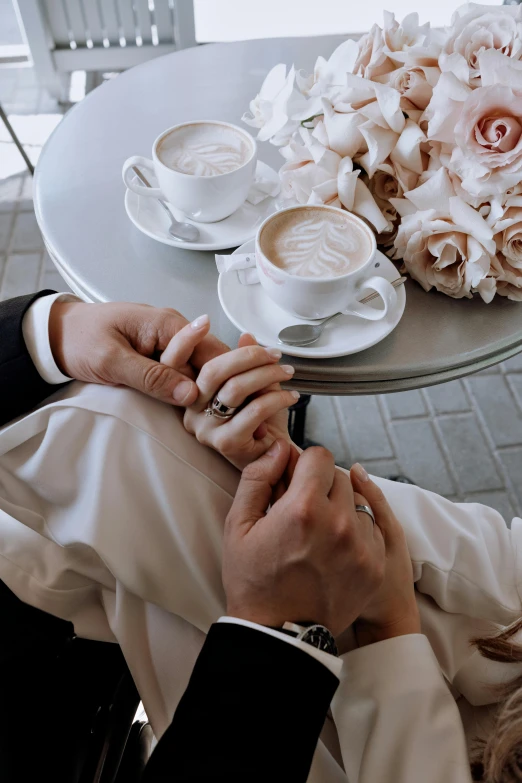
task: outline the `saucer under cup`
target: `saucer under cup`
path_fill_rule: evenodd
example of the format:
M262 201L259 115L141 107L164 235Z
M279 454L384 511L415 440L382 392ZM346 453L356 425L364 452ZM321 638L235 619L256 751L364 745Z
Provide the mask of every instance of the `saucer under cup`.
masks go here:
M273 302L260 284L244 285L240 283L237 271L233 270L220 274L218 282L218 294L221 305L228 318L239 331L252 333L261 345L280 348L286 355L312 359L328 359L356 353L368 349L385 339L395 328L401 320L406 304L406 286L396 288L396 302L383 319L376 321L364 320L352 315L341 315L328 324L317 342L307 347L288 346L278 342L278 334L285 327L300 324L311 324L310 320L301 319L291 315ZM377 251L367 275L379 275L391 282L398 277L397 267L382 253ZM255 253L255 241L251 240L237 249L232 255ZM377 309L382 308L382 304L377 299L366 306Z
M237 247L255 236L258 228L268 216L278 209L278 196L268 196L255 204L245 201L238 210L224 220L213 223L200 223L186 219L180 211L169 205L175 218L196 225L199 231L199 238L194 243L173 238L169 232L170 222L169 217L156 199L141 196L127 189L125 193L125 208L129 218L137 229L147 236L163 244L180 249L207 251L214 251ZM278 173L262 161L257 161L256 178L275 185L279 183ZM155 175L150 176L151 185L156 185Z

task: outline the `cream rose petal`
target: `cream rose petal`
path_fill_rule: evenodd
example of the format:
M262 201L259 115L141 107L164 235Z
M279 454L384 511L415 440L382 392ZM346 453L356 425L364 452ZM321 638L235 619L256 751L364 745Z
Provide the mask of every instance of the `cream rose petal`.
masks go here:
M387 230L388 222L377 205L372 195L366 186L359 177L356 181L353 207L352 211L356 214L368 220L373 226L377 233Z
M342 156L348 156L353 157L360 151L361 145L364 140L360 132L359 128L365 121L365 117L360 114L355 112L349 113L344 113L336 112L331 104L325 99L323 99L324 115L324 125L328 138L330 148Z
M468 234L477 238L490 254L495 254L495 244L493 240L493 232L491 228L478 212L456 195L449 199L449 213L454 223L463 226Z
M418 174L422 174L425 168L421 152L420 145L427 141L425 134L413 120L410 119L406 120L404 129L399 137L395 146L390 156L392 161Z
M386 121L390 129L400 134L404 128L405 123L405 119L400 106L400 93L396 90L390 87L375 82L374 86L376 98L383 117Z
M494 49L490 49L480 53L478 57L481 74L481 83L483 87L499 84L521 90L522 80L522 61L513 59Z
M370 177L373 176L378 166L385 161L396 146L398 137L396 133L390 130L384 129L370 122L366 122L359 127L359 131L365 140L369 150L357 159L365 169Z
M453 145L455 139L454 135L455 125L460 116L464 102L472 91L466 85L459 81L453 73L442 73L440 78L433 92L433 96L425 112L425 117L428 121L428 138Z
M422 211L431 209L443 213L449 214L450 206L450 198L456 195L446 169L441 168L425 182L413 190L409 191L405 194L406 199L414 205L416 209Z

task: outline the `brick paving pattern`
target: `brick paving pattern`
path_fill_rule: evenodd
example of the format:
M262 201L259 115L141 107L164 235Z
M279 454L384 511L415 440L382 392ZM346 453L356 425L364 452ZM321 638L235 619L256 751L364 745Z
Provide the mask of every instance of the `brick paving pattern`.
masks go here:
M419 485L455 500L485 503L499 510L508 523L514 515L522 515L522 354L480 374L434 387L395 394L360 397L316 397L309 407L308 436L330 448L338 461L346 465L358 460L376 475L385 476L395 473L405 473ZM31 194L31 180L0 123L0 300L44 287L59 290L68 290L46 253L34 216ZM26 128L27 115L57 114L62 111L38 89L31 69L0 69L0 100L16 125L28 135L28 151L35 161L44 140ZM52 129L53 123L42 119L42 127Z

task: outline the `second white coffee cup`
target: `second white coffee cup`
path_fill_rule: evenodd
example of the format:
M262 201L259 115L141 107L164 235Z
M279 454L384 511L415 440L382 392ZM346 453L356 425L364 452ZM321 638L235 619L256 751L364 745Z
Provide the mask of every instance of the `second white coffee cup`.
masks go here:
M305 319L319 319L341 312L369 320L381 320L397 302L396 292L389 281L380 276L369 275L376 253L376 242L374 234L364 221L351 213L333 206L295 206L279 211L266 219L257 232L255 250L259 280L269 297L283 309L295 316ZM359 303L367 288L379 294L384 306L378 309Z
M229 123L214 121L194 121L179 124L161 133L152 145L152 160L141 156L133 156L125 161L122 172L124 182L127 187L139 196L163 199L196 222L215 222L230 216L244 203L254 180L257 160L257 148L255 140L245 130ZM159 184L158 188L148 188L138 183L132 171L134 166L154 174ZM182 155L174 155L178 150L177 144Z

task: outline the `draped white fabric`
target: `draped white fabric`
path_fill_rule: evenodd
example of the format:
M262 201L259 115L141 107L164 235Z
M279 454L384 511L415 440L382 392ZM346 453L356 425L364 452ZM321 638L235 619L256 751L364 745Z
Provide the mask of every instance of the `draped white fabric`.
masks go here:
M223 524L240 478L236 470L216 453L200 445L183 429L181 412L130 390L72 383L36 410L0 431L0 578L24 601L73 622L78 635L120 643L158 737L169 724L210 624L226 613L220 567ZM319 744L309 781L347 781L342 759L351 783L440 781L440 766L435 765L431 778L425 753L428 746L435 760L448 759L448 781L469 781L465 741L456 698L470 736L487 729L488 704L494 700L488 685L513 675L513 667L489 663L474 655L468 640L516 617L522 612L519 594L521 520L514 520L511 532L497 513L480 505L456 505L421 489L379 480L406 531L414 566L424 627L436 656L422 636L408 637L345 653L340 689L333 702L334 725L329 721ZM369 677L369 665L379 672L379 677ZM383 687L388 672L393 688ZM451 685L451 696L441 671Z

